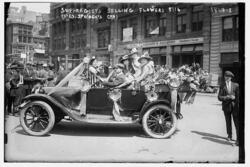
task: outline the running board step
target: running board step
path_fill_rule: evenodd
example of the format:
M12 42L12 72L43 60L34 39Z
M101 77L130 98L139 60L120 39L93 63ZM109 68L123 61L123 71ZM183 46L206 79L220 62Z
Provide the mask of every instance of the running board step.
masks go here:
M94 123L105 123L110 124L108 123L113 124L123 124L134 123L137 121L130 119L132 118L123 116L122 119L124 120L120 121L116 121L113 117L114 116L109 115L105 115L91 114L87 114L87 116L83 118L82 119L83 122Z

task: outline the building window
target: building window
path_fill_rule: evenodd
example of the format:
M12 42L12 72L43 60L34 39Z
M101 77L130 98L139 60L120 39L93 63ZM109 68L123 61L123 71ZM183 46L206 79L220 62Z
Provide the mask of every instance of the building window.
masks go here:
M97 31L99 32L97 33L98 37L98 48L101 48L108 47L108 46L110 43L110 29L102 29Z
M28 37L28 43L31 43L31 37Z
M154 15L156 16L146 16L145 19L145 37L151 37L155 35L162 36L164 36L166 32L166 29L167 21L165 17L161 17L161 15L156 15L158 16Z
M22 42L22 36L18 36L18 40L21 44Z
M86 47L86 34L83 34L81 38L81 46L82 48Z
M66 41L65 36L62 40L62 49L65 49L66 45Z
M166 32L167 22L166 18L160 18L159 23L159 34L160 36L164 36Z
M222 41L237 41L238 39L238 16L232 16L228 17L224 17L223 20L223 26Z
M75 40L74 36L71 36L71 40L69 41L71 41L70 46L70 48L74 48L75 46Z
M130 19L130 27L134 28L133 29L133 33L132 38L135 39L137 38L137 18L132 18L134 19Z
M201 31L203 26L203 12L201 11L197 11L199 12L193 12L192 15L192 31Z
M80 48L80 37L77 37L76 40L76 48Z
M175 20L177 20L176 27L176 32L178 33L182 33L186 32L186 15L177 15L177 19Z
M121 24L120 28L121 26L121 38L120 38L122 42L123 40L123 29L127 28L127 21L125 20L123 20L119 23Z

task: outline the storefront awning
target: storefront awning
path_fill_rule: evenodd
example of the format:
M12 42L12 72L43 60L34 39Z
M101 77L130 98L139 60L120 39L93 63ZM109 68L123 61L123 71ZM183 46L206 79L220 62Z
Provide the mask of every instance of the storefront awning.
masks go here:
M34 49L35 53L44 54L45 54L45 50L41 49Z

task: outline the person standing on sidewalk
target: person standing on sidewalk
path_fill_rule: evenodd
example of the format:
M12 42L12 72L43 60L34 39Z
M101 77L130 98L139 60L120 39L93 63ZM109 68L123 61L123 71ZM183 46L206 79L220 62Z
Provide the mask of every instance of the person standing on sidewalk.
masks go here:
M233 121L235 125L236 133L236 140L235 145L238 145L239 133L239 86L238 84L231 81L231 80L234 76L232 72L228 71L226 71L224 75L225 83L224 81L220 87L220 88L218 96L219 101L222 101L222 110L223 110L226 122L226 127L228 136L227 139L228 141L232 141L232 125L231 120L233 116Z

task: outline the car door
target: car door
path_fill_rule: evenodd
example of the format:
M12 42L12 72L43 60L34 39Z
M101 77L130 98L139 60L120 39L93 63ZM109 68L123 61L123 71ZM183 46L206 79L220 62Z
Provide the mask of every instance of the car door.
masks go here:
M113 103L109 97L108 96L108 89L104 88L92 88L88 91L87 96L87 113L95 114L99 114L108 115L112 114Z
M123 89L122 92L121 101L121 105L124 110L124 115L129 115L135 112L140 112L141 109L146 101L146 97L144 92L143 91L133 90Z

